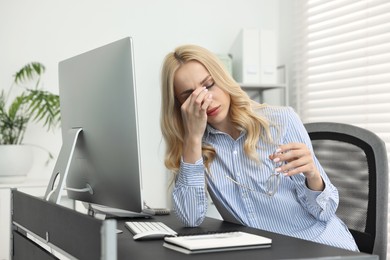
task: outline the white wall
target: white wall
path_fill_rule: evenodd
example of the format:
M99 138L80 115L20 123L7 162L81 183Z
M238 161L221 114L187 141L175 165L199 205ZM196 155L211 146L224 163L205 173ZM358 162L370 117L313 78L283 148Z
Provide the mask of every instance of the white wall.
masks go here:
M217 53L227 53L240 29L244 27L256 27L278 31L278 1L272 0L201 0L195 1L175 0L153 1L115 0L108 1L90 0L79 1L73 0L49 0L16 0L10 1L0 0L0 88L8 88L12 81L11 75L17 70L30 61L39 61L46 65L47 71L44 80L45 88L58 94L58 78L57 67L59 61L127 36L133 36L135 47L136 77L138 88L139 117L140 121L142 166L144 181L145 199L151 206L166 206L168 202L167 185L167 173L163 164L164 147L159 127L160 105L160 68L163 57L177 45L187 43L199 44ZM36 143L48 148L57 156L61 145L60 131L49 133L35 126L28 129L25 142ZM49 177L55 161L46 167L44 165L46 154L37 149L35 164L29 175L33 177Z
M299 0L279 0L279 22L278 26L279 36L279 49L278 64L285 64L288 70L289 92L289 105L295 108L296 106L296 93L293 87L293 76L294 70L293 66L294 52L294 47L297 45L294 41L295 37L294 32L296 24L295 9L297 4Z

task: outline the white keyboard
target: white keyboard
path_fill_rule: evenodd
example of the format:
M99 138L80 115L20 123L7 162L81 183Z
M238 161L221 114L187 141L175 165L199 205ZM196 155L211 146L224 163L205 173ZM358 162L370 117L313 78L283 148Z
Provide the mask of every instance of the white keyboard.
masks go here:
M134 237L141 236L143 235L141 234L156 234L160 233L161 234L170 235L174 236L178 234L176 232L165 224L161 222L157 222L147 221L139 222L129 221L125 223L126 227L134 234ZM164 236L160 234L161 238ZM156 239L156 236L152 237ZM147 239L147 237L144 238Z

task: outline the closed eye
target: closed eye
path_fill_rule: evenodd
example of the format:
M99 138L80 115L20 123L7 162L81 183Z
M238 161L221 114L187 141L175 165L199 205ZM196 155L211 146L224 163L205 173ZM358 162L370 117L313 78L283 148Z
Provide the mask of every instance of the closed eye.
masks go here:
M209 84L205 85L206 89L209 89L215 85L215 82L214 81L208 82L207 83Z

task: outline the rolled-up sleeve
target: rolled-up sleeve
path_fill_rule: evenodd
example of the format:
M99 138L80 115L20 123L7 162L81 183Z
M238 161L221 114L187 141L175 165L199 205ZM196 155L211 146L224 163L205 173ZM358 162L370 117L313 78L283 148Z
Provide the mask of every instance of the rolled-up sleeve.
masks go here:
M203 159L199 159L195 164L185 163L182 159L181 162L179 171L172 194L173 200L174 211L179 220L186 226L191 227L199 226L203 221L207 212L207 203L205 177L205 168L203 163Z

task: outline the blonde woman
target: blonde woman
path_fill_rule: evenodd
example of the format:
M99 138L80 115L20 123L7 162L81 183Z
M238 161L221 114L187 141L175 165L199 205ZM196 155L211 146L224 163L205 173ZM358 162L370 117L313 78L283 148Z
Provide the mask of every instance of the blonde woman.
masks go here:
M173 201L175 214L184 225L192 227L200 225L206 216L208 192L224 218L247 226L313 241L351 250L358 250L355 241L345 225L335 214L338 204L338 191L332 184L313 153L311 143L305 128L297 115L291 108L262 105L252 101L226 71L216 56L206 49L193 45L184 45L177 48L166 56L162 70L162 103L161 128L166 144L165 166L174 173Z

